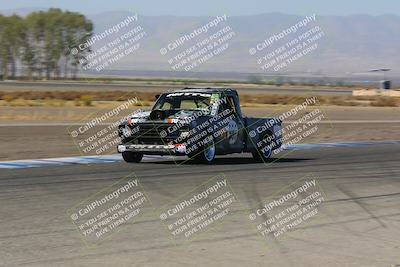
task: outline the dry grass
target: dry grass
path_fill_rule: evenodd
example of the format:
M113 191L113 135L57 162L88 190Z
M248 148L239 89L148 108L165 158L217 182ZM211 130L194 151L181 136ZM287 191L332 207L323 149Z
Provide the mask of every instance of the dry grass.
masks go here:
M393 107L400 106L400 98L383 97L379 96L373 97L364 97L342 96L317 96L318 105L348 106L362 106ZM260 104L285 105L297 105L302 103L308 98L313 96L308 96L274 95L240 95L242 105L247 106L256 106Z
M9 106L71 106L71 103L76 106L84 106L89 107L94 106L101 101L125 101L136 96L139 100L138 106L147 106L153 104L157 92L137 92L115 91L17 91L13 92L7 91L0 91L0 98L2 105ZM318 105L351 106L361 106L392 107L400 106L400 98L378 96L374 97L333 96L317 96ZM303 103L306 99L313 96L301 95L285 95L263 94L240 94L241 104L244 106L274 105L295 105Z
M70 101L74 101L77 99L91 99L91 101L124 101L129 98L137 97L141 100L147 101L149 100L153 101L155 96L158 93L148 92L137 92L115 91L13 91L15 92L7 91L0 91L0 100L6 100L11 101L16 99L35 100L56 99Z
M394 107L399 106L399 98L389 97L379 97L379 98L372 101L371 106L382 107L388 107L386 106Z

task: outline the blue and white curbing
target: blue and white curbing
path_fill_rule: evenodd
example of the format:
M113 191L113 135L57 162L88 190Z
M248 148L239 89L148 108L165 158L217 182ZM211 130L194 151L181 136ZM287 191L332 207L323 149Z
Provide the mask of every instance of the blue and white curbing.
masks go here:
M71 165L103 164L108 163L117 163L123 161L120 154L116 154L114 155L90 156L66 157L26 160L22 160L6 161L0 162L0 169L19 169L30 168L47 167ZM283 146L285 150L293 150L295 151L324 148L351 147L361 147L377 145L387 145L400 144L400 141L373 141L369 142L348 142L330 143L308 144L300 144ZM171 159L171 157L151 156L146 156L142 159L145 161L149 161Z
M64 157L58 158L35 159L31 160L22 160L6 161L0 162L0 168L7 169L21 169L25 168L46 167L58 166L73 165L101 164L108 163L114 163L121 162L122 158L120 154L113 155L91 156ZM145 156L143 160L153 160L162 159L162 157L156 156Z
M379 145L385 145L400 144L400 141L368 141L364 142L347 142L329 143L307 144L299 144L283 146L285 150L296 150L294 151L301 150L315 149L322 148L335 148L342 147L346 148L355 147L361 147Z

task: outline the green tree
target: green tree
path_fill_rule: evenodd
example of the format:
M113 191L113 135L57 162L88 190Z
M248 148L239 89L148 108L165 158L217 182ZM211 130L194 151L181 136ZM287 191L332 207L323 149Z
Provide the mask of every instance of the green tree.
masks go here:
M69 71L68 70L68 63L70 63L72 70L72 75L75 79L78 69L81 64L81 60L85 58L91 51L90 45L84 49L80 49L80 46L88 41L92 37L93 33L93 24L82 15L78 13L68 13L66 21L67 24L66 29L65 40L64 44L67 44L64 48L64 56L66 60L66 68L65 72ZM76 49L77 53L71 53L71 49Z
M84 43L91 37L93 28L92 23L79 13L69 12L64 12L59 9L50 9L46 12L36 12L32 13L26 18L25 23L21 30L22 32L22 48L21 46L22 55L21 59L27 67L29 77L36 71L40 79L44 73L46 78L50 79L52 75L60 78L62 61L64 68L64 77L67 77L70 66L73 67L75 76L79 66L79 59L86 54L90 50L82 51L78 50L78 54L72 55L71 51L71 47L77 47L80 43Z
M5 41L6 43L5 37L5 33L4 35L5 29L5 17L0 14L0 77L3 78L4 76L4 66L5 62L4 61L6 53L5 48Z
M21 44L21 28L23 24L23 20L17 15L13 15L8 17L0 16L0 57L2 73L5 79L6 79L10 76L15 79L16 71L16 66L19 55L19 51Z
M37 53L36 46L34 42L35 40L33 33L32 25L29 23L27 18L26 20L24 20L23 26L21 30L21 43L20 58L23 64L25 64L26 68L26 74L29 79L32 79L33 73L38 63L38 58Z
M24 26L24 22L22 18L16 15L12 15L14 16L9 17L9 24L10 22L9 28L10 30L8 38L9 39L11 44L10 51L11 76L14 80L16 75L17 61L19 60L21 48L23 41L22 37L23 38L22 34Z

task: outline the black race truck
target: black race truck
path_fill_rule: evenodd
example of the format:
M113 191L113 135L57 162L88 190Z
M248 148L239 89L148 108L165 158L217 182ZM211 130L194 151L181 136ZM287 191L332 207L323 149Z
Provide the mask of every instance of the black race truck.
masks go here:
M199 162L206 163L212 163L217 155L224 155L234 153L251 153L256 161L267 161L271 156L273 151L281 147L282 133L282 123L279 119L271 118L249 118L242 115L238 94L236 90L228 88L185 88L156 96L156 101L151 111L134 113L121 123L118 130L121 141L117 148L126 162L140 162L144 155L160 155L187 156Z

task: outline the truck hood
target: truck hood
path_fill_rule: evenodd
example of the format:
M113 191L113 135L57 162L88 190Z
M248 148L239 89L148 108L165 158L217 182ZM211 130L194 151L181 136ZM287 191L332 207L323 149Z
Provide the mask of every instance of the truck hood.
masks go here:
M189 121L187 120L194 116L197 111L187 110L179 110L174 113L161 120L153 120L158 122L173 123L177 123L181 121ZM145 112L140 112L133 115L127 120L131 122L132 123L144 123L152 120L150 119L150 115L152 111L143 111Z

